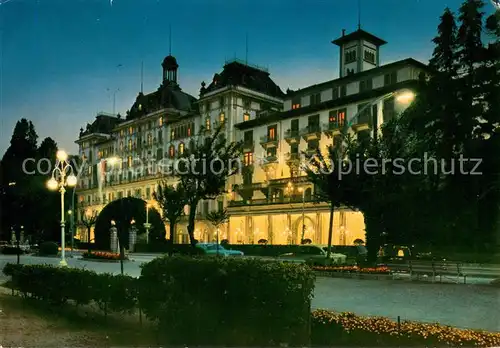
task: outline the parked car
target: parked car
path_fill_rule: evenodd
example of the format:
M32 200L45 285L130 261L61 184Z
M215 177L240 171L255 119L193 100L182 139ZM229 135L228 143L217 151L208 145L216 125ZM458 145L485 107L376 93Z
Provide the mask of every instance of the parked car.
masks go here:
M312 245L302 245L298 246L294 252L283 254L279 256L279 259L284 260L291 260L304 261L308 264L316 265L335 264L346 264L347 256L343 254L332 252L330 255L330 260L327 260L327 253L322 246Z
M214 243L198 243L197 242L196 247L201 249L208 255L218 255L216 254L223 256L244 256L244 253L242 251L225 249L222 245Z

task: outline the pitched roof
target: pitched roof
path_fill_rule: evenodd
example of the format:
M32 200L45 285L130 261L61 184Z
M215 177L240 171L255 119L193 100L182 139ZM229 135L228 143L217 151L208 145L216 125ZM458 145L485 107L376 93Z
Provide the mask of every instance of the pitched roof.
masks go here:
M149 94L145 95L143 93L139 93L133 105L127 115L127 120L135 119L140 117L165 108L170 108L183 111L196 111L198 107L196 104L196 98L182 91L178 85L170 83L161 85L158 90Z
M284 97L284 94L280 87L271 79L268 71L264 69L246 64L238 60L234 60L225 64L221 73L214 75L213 80L208 86L200 91L200 96L202 96L206 93L228 86L233 86L237 85L274 97L280 98Z
M114 115L103 113L99 113L92 124L87 124L86 129L81 129L80 133L80 137L91 134L97 134L95 133L106 134L110 134L113 128L121 122L125 121L124 120Z
M363 39L372 43L376 45L377 46L381 46L387 43L387 42L376 36L368 32L361 29L359 29L349 34L345 35L344 35L337 39L332 41L332 43L337 45L340 46L348 42L350 42Z

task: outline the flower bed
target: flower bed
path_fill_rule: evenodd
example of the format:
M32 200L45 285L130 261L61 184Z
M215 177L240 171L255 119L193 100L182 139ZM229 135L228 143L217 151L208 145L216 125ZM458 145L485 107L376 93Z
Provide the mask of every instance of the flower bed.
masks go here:
M120 254L118 253L107 252L99 251L94 251L92 252L86 252L82 255L84 259L98 260L119 261L120 259ZM124 258L127 259L127 257Z
M313 342L320 345L337 344L364 345L377 343L377 345L403 345L416 344L440 346L470 346L489 347L500 346L500 334L477 330L460 329L438 324L432 324L404 321L399 324L397 322L384 317L366 317L358 316L352 313L340 313L323 310L317 310L312 313L312 326Z
M316 266L312 267L314 271L323 272L346 273L353 273L374 274L390 274L390 270L384 266L368 268L364 268L356 266Z

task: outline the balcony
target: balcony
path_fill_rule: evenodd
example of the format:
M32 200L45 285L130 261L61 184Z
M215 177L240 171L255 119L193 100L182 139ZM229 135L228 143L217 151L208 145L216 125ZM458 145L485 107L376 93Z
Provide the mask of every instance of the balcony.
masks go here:
M371 111L370 113L368 109L368 112L363 112L359 115L358 116L356 121L355 119L355 123L351 127L357 132L363 131L371 128Z
M270 156L266 156L262 162L261 165L266 171L269 170L276 168L276 167L278 163L278 158L276 155L272 155Z
M252 140L244 140L242 146L243 153L244 152L253 152L254 150L255 142L252 138Z
M289 129L285 132L284 137L288 144L295 144L300 142L300 133L298 129Z
M271 137L267 135L266 136L262 136L260 139L260 144L265 148L270 148L275 147L278 145L278 141L277 137Z
M319 148L308 148L305 150L305 154L308 156L313 156L317 153L318 149Z
M298 153L287 153L285 162L286 160L287 165L298 165L300 162L300 154Z
M306 127L302 129L301 128L300 134L303 138L306 141L318 139L322 138L321 137L321 127L318 125L310 125Z
M341 134L341 129L342 125L340 125L336 122L335 122L324 123L323 128L324 132L327 136L332 137L336 136Z

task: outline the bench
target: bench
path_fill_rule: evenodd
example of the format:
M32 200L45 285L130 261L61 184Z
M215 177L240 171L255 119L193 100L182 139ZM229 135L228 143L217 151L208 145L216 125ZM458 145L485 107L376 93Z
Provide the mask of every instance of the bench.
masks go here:
M459 283L462 277L465 285L467 275L463 273L462 264L454 262L440 261L433 261L429 262L423 261L410 261L400 264L388 264L394 279L396 275L403 273L408 273L412 281L415 277L418 281L421 276L430 276L433 282L434 282L438 276L441 283L444 276L449 276L456 277L456 282Z

